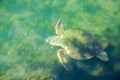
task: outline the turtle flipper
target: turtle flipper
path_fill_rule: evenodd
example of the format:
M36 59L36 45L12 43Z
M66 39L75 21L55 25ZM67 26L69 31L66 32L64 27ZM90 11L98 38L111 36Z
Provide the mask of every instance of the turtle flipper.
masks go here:
M70 56L67 55L65 50L63 49L59 49L61 50L58 50L57 54L59 61L66 70L68 71L72 69L72 66L70 64L70 59L68 57Z
M64 28L62 22L62 21L63 20L59 19L56 24L55 28L57 36L58 35L60 35L64 33Z
M99 53L96 57L103 61L108 61L109 59L106 52L102 51L104 52Z

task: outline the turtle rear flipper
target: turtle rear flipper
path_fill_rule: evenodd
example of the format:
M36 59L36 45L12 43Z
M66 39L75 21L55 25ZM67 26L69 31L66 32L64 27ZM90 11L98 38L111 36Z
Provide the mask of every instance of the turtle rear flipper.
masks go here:
M108 61L109 59L106 52L102 51L104 52L99 53L96 57L103 61Z
M70 64L70 59L67 57L69 57L64 49L59 49L61 50L58 50L57 54L59 61L66 70L68 71L72 69L72 66Z

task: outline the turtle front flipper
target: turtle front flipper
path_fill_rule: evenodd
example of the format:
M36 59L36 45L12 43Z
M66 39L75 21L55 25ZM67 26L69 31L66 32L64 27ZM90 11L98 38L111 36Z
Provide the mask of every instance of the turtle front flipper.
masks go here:
M62 22L62 21L63 20L59 19L56 24L55 29L57 35L62 35L64 32L64 28Z
M106 52L103 51L96 56L96 57L103 61L108 61L109 59Z
M72 66L70 65L70 61L69 57L64 49L59 49L61 50L58 50L57 54L59 61L66 70L68 71L72 69Z

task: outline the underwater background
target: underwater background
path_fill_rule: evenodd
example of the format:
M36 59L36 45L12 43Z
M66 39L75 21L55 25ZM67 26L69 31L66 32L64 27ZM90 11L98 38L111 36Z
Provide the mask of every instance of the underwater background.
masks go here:
M119 80L120 78L120 23L120 0L0 0L0 80ZM101 60L95 58L87 61L78 61L71 58L71 64L73 68L71 71L66 71L61 64L60 64L56 54L58 49L60 49L60 47L56 47L49 44L45 42L46 38L50 36L55 35L55 30L54 28L56 23L59 18L61 18L64 25L65 30L71 29L73 28L80 29L92 32L94 34L100 35L108 40L109 44L108 48L106 50L108 54L108 56L110 60L108 62L100 61Z

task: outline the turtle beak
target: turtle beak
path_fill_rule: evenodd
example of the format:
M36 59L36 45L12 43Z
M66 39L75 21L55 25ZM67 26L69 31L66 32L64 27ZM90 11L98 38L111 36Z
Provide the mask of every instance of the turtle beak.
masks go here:
M53 37L48 37L46 40L47 43L49 43L53 42L53 38L52 40Z
M46 43L50 42L49 38L48 37L45 41Z

